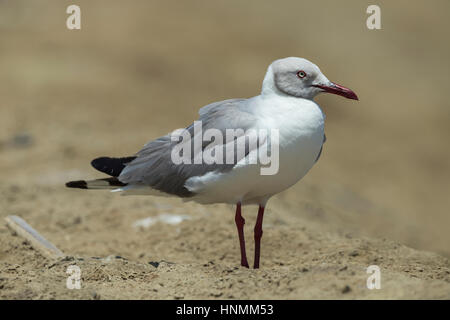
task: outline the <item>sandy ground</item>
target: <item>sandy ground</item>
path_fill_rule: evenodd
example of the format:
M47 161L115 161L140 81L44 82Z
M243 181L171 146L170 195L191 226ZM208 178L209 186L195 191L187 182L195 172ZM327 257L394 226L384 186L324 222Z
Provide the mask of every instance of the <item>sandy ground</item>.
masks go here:
M1 254L0 275L1 297L11 299L51 299L55 298L108 299L213 299L217 298L230 299L244 298L273 299L326 298L332 299L423 298L450 299L450 262L445 258L433 253L418 251L386 239L372 239L325 231L301 216L320 216L321 207L314 208L314 202L305 201L300 214L295 210L285 210L281 205L271 206L266 215L261 270L238 267L239 251L230 207L216 206L180 205L177 201L165 202L164 207L154 200L140 199L125 199L105 194L100 198L94 194L79 196L52 188L38 190L21 189L19 194L32 198L36 193L45 192L53 195L50 199L26 206L11 204L11 212L19 210L31 225L37 226L44 235L70 256L58 261L48 261L21 239L4 227L0 228ZM135 220L168 212L175 214L189 214L191 219L176 225L158 223L146 229L132 227ZM70 290L66 288L67 269L70 264L80 266L82 276L82 290ZM366 270L369 265L379 265L381 272L381 290L369 290L366 286L367 276ZM252 261L251 228L247 227L248 254ZM255 222L247 207L247 226ZM17 194L17 190L1 190L12 198Z
M77 1L82 9L82 31L68 31L65 27L65 1L0 2L0 218L18 214L66 254L66 258L50 262L0 222L0 299L187 299L246 298L283 299L314 298L345 299L450 298L450 248L448 183L450 176L448 80L450 45L443 40L450 26L446 16L450 8L448 1L437 1L431 6L403 1L381 2L383 30L370 31L365 28L366 3L354 1L342 6L332 0L307 3L284 1L276 7L266 1L222 2L137 1L126 5L120 1L99 2ZM320 161L300 183L270 200L265 218L261 270L239 268L239 250L232 207L221 205L203 206L168 198L124 197L100 191L68 190L62 186L67 180L100 177L88 164L92 158L102 155L124 156L135 153L146 141L191 123L200 107L214 100L257 95L267 66L273 59L292 55L310 58L330 79L354 89L362 100L357 103L330 95L317 98L327 115L326 131L328 139ZM175 225L158 222L146 228L134 225L139 220L171 214L188 218ZM247 249L252 264L253 244L252 232L257 207L245 207ZM78 265L83 273L81 290L66 289L67 266ZM381 272L381 290L369 290L366 286L368 265L379 265Z

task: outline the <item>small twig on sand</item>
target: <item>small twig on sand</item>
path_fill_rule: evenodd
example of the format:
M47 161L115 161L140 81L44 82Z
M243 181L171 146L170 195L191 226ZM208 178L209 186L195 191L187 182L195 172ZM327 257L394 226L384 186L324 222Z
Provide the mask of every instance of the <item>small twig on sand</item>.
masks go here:
M5 219L9 228L10 228L14 231L20 236L26 239L30 243L32 247L39 251L44 257L51 259L57 259L65 256L63 252L42 236L34 229L21 218L17 216L12 215L5 218Z

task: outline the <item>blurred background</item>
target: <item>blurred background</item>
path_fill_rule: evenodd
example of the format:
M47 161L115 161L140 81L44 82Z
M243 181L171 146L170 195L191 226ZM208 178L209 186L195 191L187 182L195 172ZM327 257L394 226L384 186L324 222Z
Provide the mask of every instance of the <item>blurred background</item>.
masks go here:
M91 159L100 155L123 156L133 154L149 140L195 121L199 107L214 101L258 95L268 65L275 59L290 56L304 57L317 64L329 79L353 89L361 99L357 102L330 95L322 95L316 99L327 115L326 128L327 140L320 160L302 182L271 200L273 215L297 215L323 229L397 240L412 247L433 251L450 256L449 207L450 151L448 145L450 130L449 79L450 59L450 2L446 0L429 2L387 1L219 1L35 1L0 1L0 159L1 215L36 213L35 220L47 226L63 201L65 218L82 213L87 202L100 215L104 202L84 193L64 189L63 183L71 179L92 178L100 176L88 165ZM81 30L68 30L66 9L71 3L81 6ZM366 9L371 3L381 6L381 30L368 30ZM108 193L96 193L96 197L111 199ZM135 200L126 198L130 211ZM87 201L70 202L81 197Z

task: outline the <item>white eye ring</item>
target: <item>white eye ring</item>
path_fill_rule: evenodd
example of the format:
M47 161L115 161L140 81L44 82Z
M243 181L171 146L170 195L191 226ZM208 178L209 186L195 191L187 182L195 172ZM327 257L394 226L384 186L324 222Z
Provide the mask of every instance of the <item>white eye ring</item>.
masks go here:
M302 79L307 76L306 72L305 72L302 70L301 70L297 72L297 76L301 79Z

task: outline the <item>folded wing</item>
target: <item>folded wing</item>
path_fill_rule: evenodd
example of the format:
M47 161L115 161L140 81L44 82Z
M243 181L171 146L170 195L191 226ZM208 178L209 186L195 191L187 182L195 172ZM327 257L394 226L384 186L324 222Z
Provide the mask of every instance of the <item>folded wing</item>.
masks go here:
M202 163L194 165L194 158L208 148L222 148L225 157L225 145L220 141L203 141L200 148L194 148L194 142L198 134L192 123L186 130L192 138L186 142L191 151L191 159L190 164L185 163L175 164L172 160L172 151L179 141L172 141L170 134L156 139L148 143L136 154L136 158L126 165L118 177L121 182L133 186L149 186L154 189L166 193L183 197L189 197L195 195L185 187L185 181L194 176L201 176L211 171L226 172L230 170L244 157L251 151L252 145L246 142L245 154L240 156L236 151L233 161L222 161L223 164L214 163L210 164ZM213 103L202 108L199 112L199 119L203 134L208 129L218 129L224 138L226 137L226 129L242 129L241 134L236 135L235 140L242 138L242 133L255 127L256 119L248 107L249 99L233 99Z

